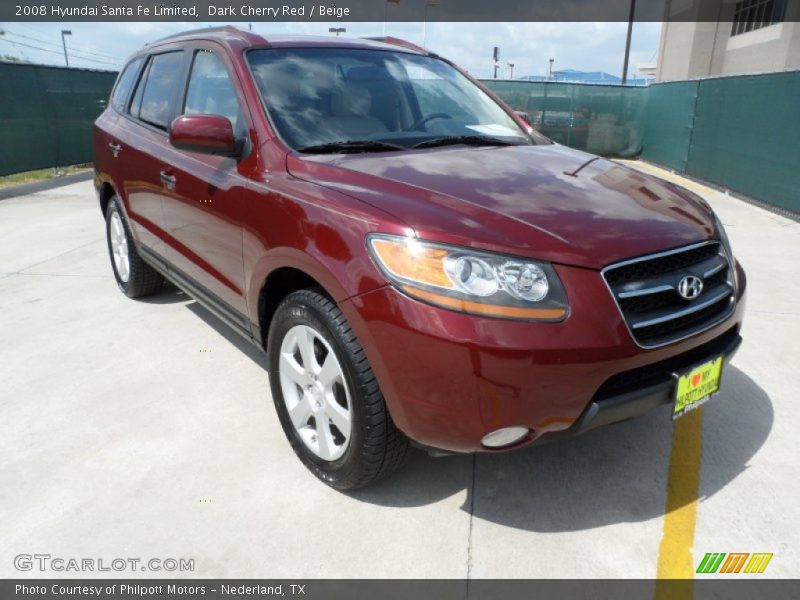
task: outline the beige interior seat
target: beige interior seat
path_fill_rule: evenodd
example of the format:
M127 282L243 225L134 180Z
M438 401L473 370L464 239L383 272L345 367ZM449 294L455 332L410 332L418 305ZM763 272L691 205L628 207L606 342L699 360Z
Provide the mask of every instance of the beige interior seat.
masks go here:
M333 90L331 97L331 116L325 120L325 126L333 132L339 133L341 137L349 139L369 139L388 131L386 125L380 120L370 114L372 107L372 95L365 87L350 83L342 83Z

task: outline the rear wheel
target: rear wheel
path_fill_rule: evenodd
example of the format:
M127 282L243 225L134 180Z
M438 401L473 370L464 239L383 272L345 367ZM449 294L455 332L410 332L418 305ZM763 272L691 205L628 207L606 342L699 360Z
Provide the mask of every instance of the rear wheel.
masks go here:
M163 277L149 265L143 261L139 255L124 215L120 207L118 197L114 196L109 202L106 212L106 228L108 249L115 278L120 289L125 295L131 298L136 298L151 295L157 292L162 288L164 281Z
M268 342L271 390L278 414L285 433L298 457L319 478L336 489L351 489L367 485L392 473L404 463L410 451L407 438L395 427L368 361L352 330L337 305L317 290L304 290L290 294L279 306L274 316Z

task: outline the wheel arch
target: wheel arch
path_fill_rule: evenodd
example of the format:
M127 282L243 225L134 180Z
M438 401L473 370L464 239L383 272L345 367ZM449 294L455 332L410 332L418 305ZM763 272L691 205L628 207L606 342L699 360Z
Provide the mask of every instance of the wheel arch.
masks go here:
M99 203L103 216L105 216L111 198L118 195L113 183L109 178L98 175L95 183L98 195Z
M352 257L328 256L318 251L317 245L311 244L304 248L285 246L273 248L262 255L259 260L247 267L247 305L253 329L260 334L262 346L266 348L270 322L278 305L289 294L300 289L317 288L341 308L349 319L349 312L344 301L357 294L379 287L380 282L363 268L365 262ZM249 246L245 237L245 256Z
M266 348L270 328L274 314L281 302L291 293L305 289L317 289L332 301L336 302L333 295L319 280L302 269L294 266L281 266L270 272L261 285L258 295L257 308L258 327L261 335L262 346Z

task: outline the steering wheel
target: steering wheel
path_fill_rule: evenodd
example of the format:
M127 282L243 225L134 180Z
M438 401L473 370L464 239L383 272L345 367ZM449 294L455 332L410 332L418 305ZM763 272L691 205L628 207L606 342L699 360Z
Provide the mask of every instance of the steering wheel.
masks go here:
M437 112L423 117L419 119L403 130L406 131L412 131L417 130L423 125L427 123L432 120L439 119L452 119L452 116L446 113L441 112Z

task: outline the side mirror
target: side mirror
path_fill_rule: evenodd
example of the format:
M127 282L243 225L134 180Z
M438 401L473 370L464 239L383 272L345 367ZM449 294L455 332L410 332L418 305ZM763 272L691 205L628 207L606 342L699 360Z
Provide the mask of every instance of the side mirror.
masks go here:
M172 121L169 132L170 143L175 147L182 150L207 154L234 157L238 157L241 153L241 144L235 139L231 122L228 118L220 115L197 114L179 116Z

